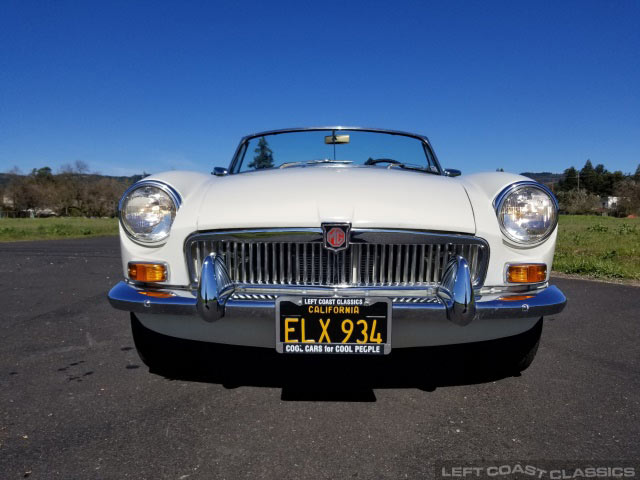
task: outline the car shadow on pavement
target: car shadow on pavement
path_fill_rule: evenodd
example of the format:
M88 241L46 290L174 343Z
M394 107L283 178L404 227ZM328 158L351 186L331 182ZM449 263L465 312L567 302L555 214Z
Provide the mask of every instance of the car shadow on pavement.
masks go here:
M503 371L497 363L489 361L479 361L480 350L489 351L494 349L493 341L482 344L416 348L394 350L390 355L362 357L326 355L281 355L270 349L207 344L196 342L185 342L184 359L169 370L150 372L174 380L215 383L230 389L247 386L282 388L281 399L287 401L327 401L376 402L374 389L401 388L412 388L430 392L441 387L482 383L498 380L513 375Z

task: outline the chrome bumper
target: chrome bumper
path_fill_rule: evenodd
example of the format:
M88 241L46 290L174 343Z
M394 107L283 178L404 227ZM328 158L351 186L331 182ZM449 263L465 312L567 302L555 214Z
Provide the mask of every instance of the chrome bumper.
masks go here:
M475 311L472 320L484 319L537 318L562 312L567 300L563 294L556 286L548 286L541 289L529 292L493 295L474 295ZM123 281L113 287L108 295L109 301L114 308L131 312L173 315L188 315L199 316L197 292L186 290L151 290L129 284ZM275 299L246 300L232 295L226 299L224 306L225 316L235 317L242 314L267 316L275 319ZM405 312L413 317L426 318L448 318L446 301L436 295L415 303L403 301L393 303L393 310ZM166 297L149 296L148 293L167 295Z

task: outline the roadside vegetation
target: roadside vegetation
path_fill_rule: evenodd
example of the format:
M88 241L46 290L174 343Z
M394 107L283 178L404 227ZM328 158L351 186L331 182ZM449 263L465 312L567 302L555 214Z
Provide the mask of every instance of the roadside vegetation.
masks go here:
M595 215L604 213L617 217L626 217L630 215L640 215L640 164L634 174L625 174L620 171L610 172L601 164L594 166L588 159L581 171L573 167L566 169L558 181L549 185L558 199L561 213ZM543 181L542 177L539 181Z
M562 273L583 275L597 278L626 279L640 280L640 218L618 218L598 216L566 215L561 215L559 219L559 231L553 269Z
M56 239L116 235L118 231L118 220L114 218L81 218L75 217L53 218L18 218L14 219L0 218L0 242Z
M22 175L17 168L8 173L0 174L0 216L13 218L28 217L115 217L119 199L127 188L146 174L129 177L113 177L90 173L87 164L78 160L74 165L64 165L57 174L50 167L35 168L28 174Z

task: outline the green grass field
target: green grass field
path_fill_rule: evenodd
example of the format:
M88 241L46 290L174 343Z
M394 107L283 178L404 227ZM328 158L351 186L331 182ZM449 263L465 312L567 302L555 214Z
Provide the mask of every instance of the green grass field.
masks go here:
M106 218L78 218L74 217L62 218L53 218L20 218L14 219L0 218L0 242L54 239L114 235L118 234L118 219Z
M592 216L562 215L559 219L559 232L553 269L563 273L584 275L600 278L619 278L640 280L640 219L623 219L610 217Z
M559 233L553 269L563 273L583 275L599 278L616 278L640 280L640 219L624 219L596 216L578 216L562 215L559 221ZM11 219L1 218L0 223L0 242L54 239L114 235L118 233L117 219L55 218L27 219Z

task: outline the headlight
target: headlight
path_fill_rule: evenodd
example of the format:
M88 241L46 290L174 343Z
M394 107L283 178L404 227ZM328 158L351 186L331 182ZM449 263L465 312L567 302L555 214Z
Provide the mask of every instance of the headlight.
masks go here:
M509 186L500 193L496 198L494 205L500 226L503 233L511 242L522 245L531 246L541 243L551 234L556 226L558 209L557 202L553 194L543 185L533 182L520 182Z
M121 223L123 227L132 240L142 244L157 244L163 242L169 235L172 224L180 204L180 197L172 188L163 183L155 181L143 181L133 186L124 193L119 205L119 212Z

